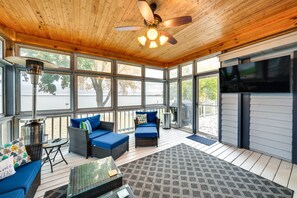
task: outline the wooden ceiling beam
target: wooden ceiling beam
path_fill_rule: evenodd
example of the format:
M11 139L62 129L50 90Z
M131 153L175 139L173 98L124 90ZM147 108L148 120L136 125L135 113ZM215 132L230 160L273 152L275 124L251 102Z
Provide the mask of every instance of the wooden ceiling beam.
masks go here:
M164 63L146 59L133 57L131 56L121 54L117 52L103 50L101 49L97 49L79 45L67 43L59 41L56 41L39 37L28 35L21 33L16 33L15 40L15 42L22 44L32 45L40 47L47 47L45 48L60 50L68 52L73 52L97 56L104 58L109 58L133 63L154 66L161 67L165 67L166 65Z
M0 37L1 35L4 39L9 40L15 40L16 34L16 32L14 30L1 25L0 26Z

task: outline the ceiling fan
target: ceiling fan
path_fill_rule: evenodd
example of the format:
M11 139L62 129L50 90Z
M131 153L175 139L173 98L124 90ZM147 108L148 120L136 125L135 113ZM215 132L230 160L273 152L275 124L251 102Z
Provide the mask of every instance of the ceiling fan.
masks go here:
M177 43L177 41L172 35L165 31L159 29L163 28L174 27L186 24L192 22L192 17L190 16L184 16L173 18L165 21L164 22L160 16L154 13L155 12L157 8L157 4L153 3L149 5L145 0L138 0L137 3L140 12L144 18L144 25L146 26L122 26L116 27L114 28L118 31L135 31L140 30L144 28L149 28L149 29L146 34L146 36L142 36L138 37L138 41L139 41L141 45L146 46L144 45L149 45L149 48L154 48L158 47L158 42L161 46L167 42L173 45Z

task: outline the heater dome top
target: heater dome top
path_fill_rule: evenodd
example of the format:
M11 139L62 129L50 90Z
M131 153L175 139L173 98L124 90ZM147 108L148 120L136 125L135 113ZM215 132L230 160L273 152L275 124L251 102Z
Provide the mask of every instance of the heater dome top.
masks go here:
M26 61L29 60L35 61L39 61L43 63L44 67L49 68L58 68L58 66L48 61L36 58L21 56L9 56L4 59L13 64L24 66L26 66Z

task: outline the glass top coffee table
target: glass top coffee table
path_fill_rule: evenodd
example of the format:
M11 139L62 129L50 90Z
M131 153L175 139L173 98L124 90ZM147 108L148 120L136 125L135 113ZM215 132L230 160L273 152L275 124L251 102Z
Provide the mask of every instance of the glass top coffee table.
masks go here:
M67 190L67 197L97 197L113 190L122 186L122 174L116 165L112 157L107 157L99 160L71 168L70 172L68 189ZM108 172L112 170L116 170L117 174L111 177Z

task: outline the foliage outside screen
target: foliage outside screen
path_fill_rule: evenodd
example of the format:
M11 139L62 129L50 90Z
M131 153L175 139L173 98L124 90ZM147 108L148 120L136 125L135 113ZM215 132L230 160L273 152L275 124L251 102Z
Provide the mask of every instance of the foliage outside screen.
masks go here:
M141 67L135 66L124 64L119 63L118 65L117 63L118 74L126 75L137 76L141 76Z
M20 55L23 56L37 58L48 61L55 64L59 67L68 68L70 68L70 56L68 55L61 54L45 51L32 49L24 48L20 48Z
M111 107L111 78L96 77L80 76L78 78L78 108L82 108L101 107ZM96 103L92 102L95 98Z
M99 60L88 58L81 57L77 57L77 68L81 70L87 70L101 72L111 73L111 62Z
M218 86L218 78L216 77L208 77L210 78L205 78L199 79L199 103L205 103L211 101L217 102Z

